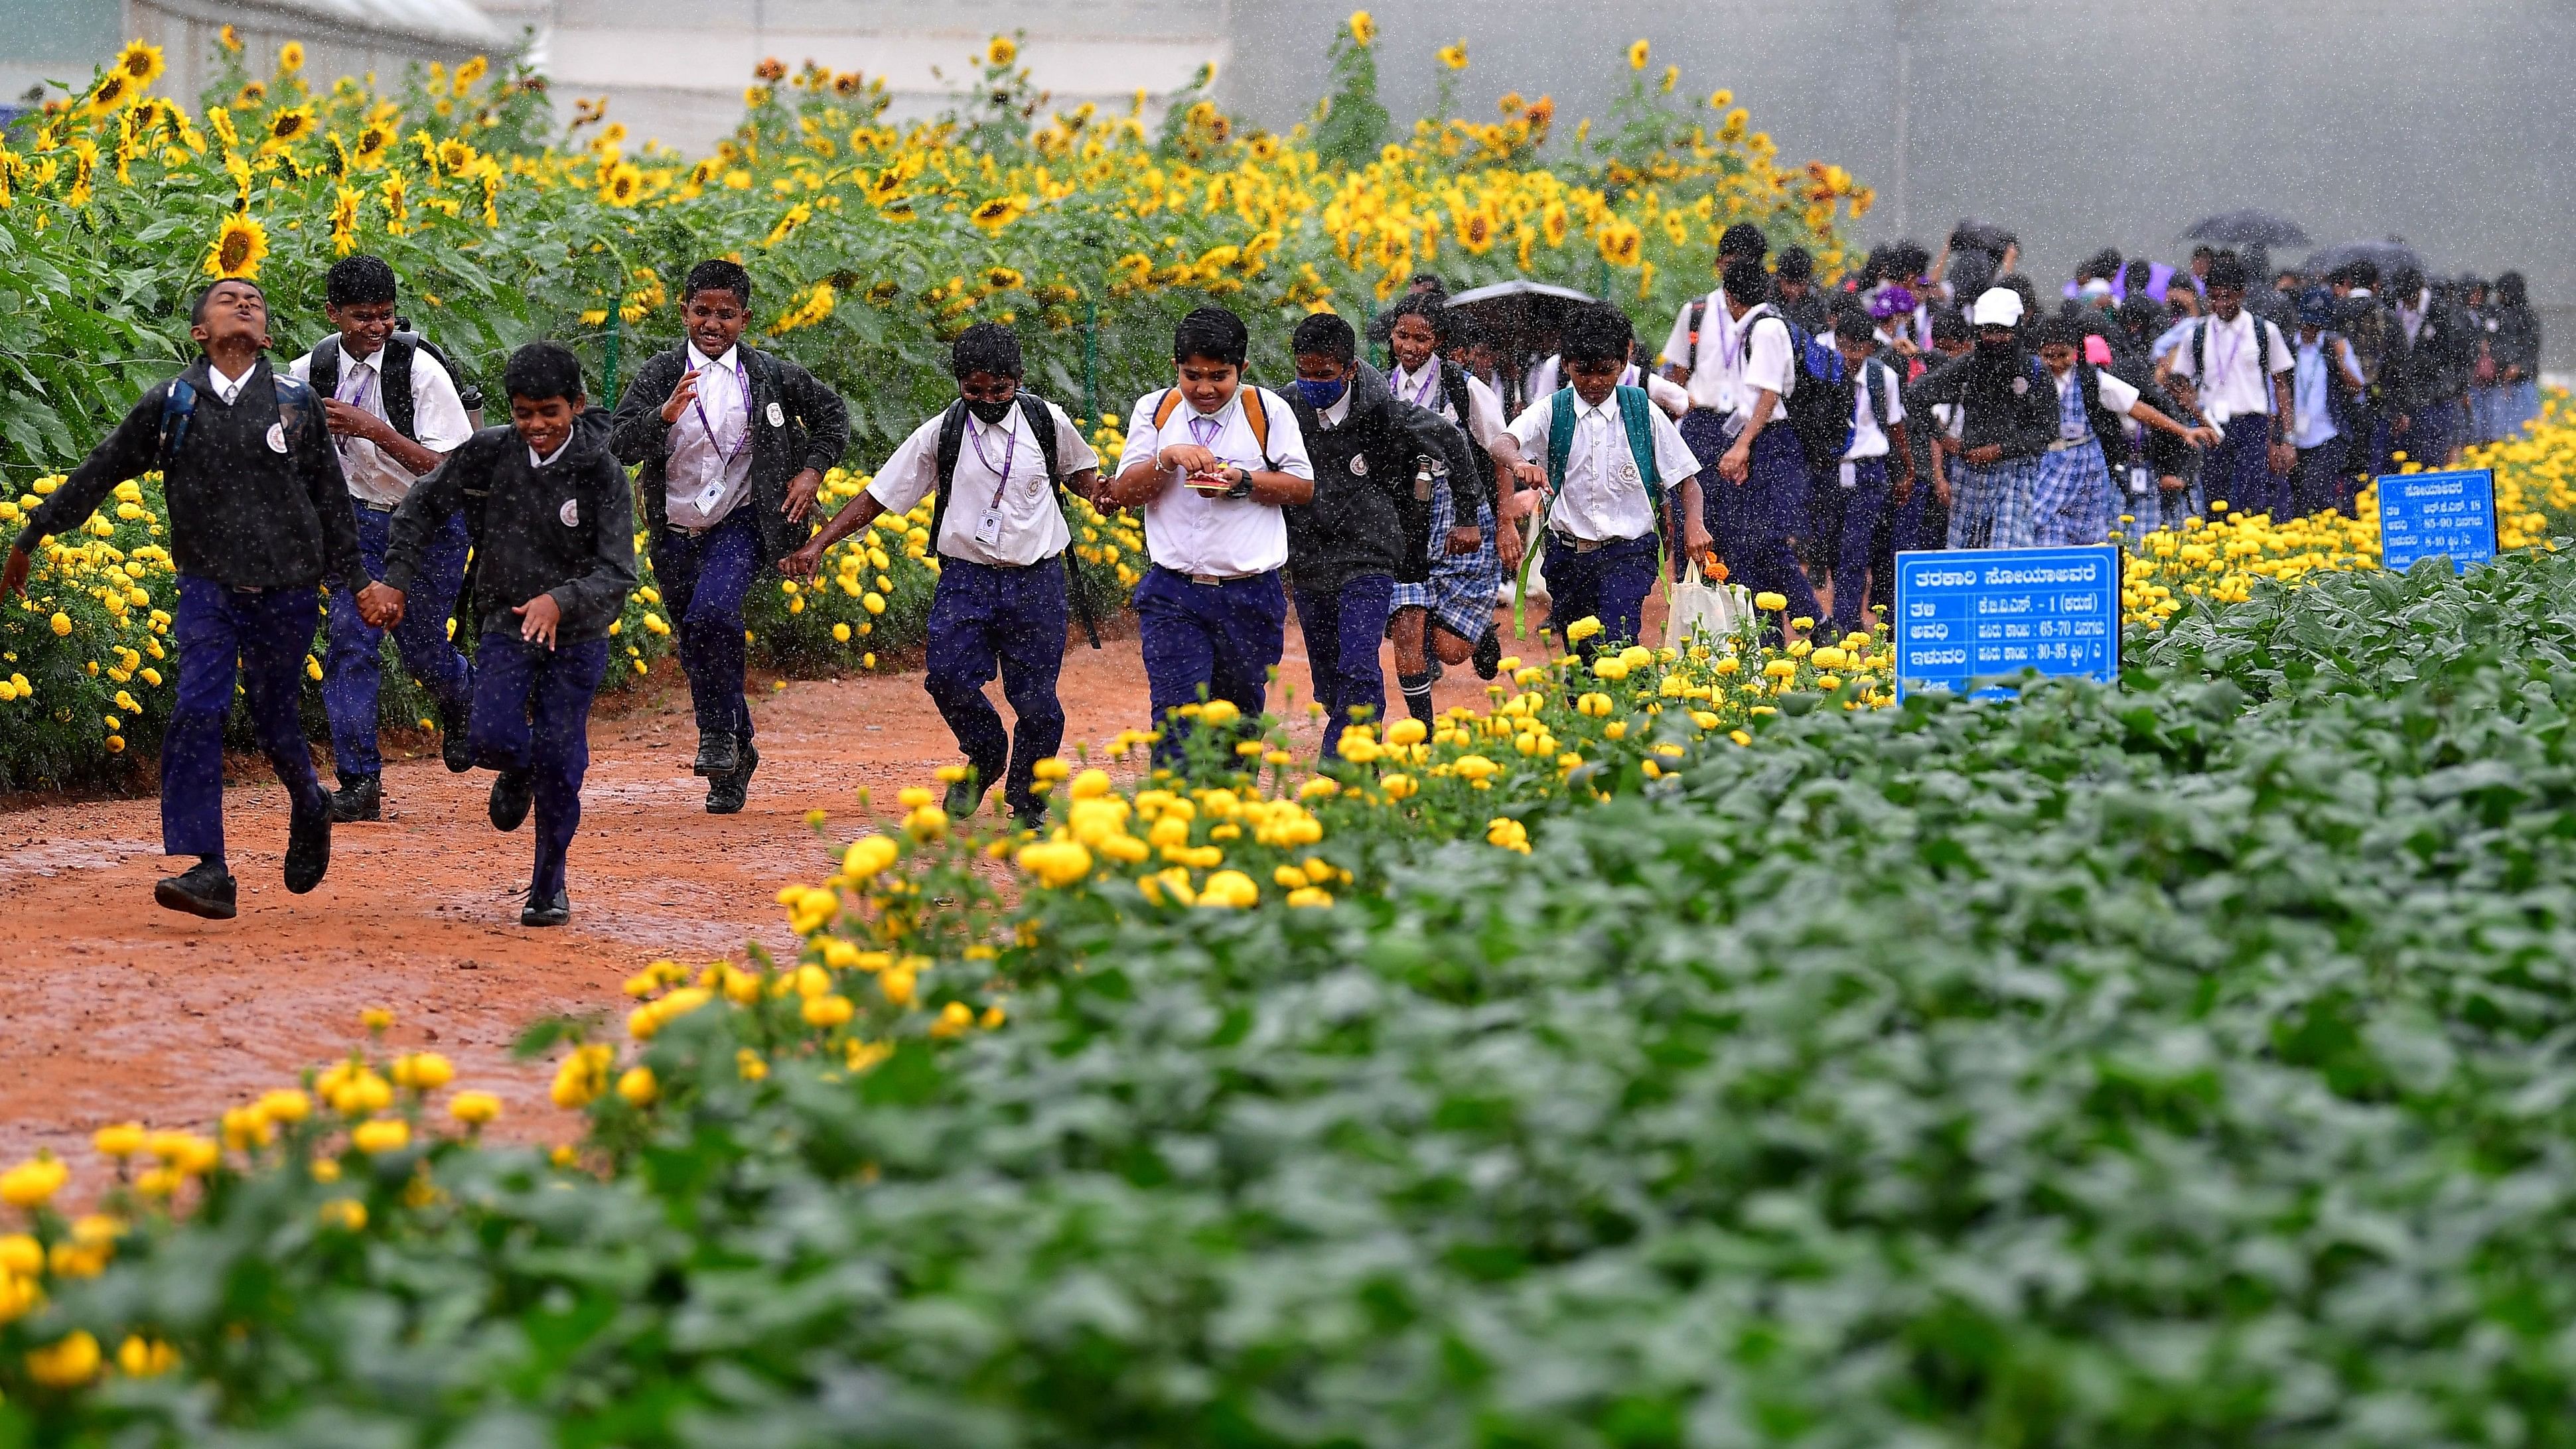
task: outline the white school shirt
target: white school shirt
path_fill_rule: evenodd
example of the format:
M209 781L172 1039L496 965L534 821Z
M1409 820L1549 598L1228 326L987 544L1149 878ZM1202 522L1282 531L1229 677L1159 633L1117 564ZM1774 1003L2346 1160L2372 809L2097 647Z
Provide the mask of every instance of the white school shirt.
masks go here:
M238 378L227 375L208 359L209 378L221 400L228 405L233 403L255 368L248 369Z
M1742 372L1742 331L1726 307L1723 287L1707 293L1696 359L1691 355L1689 303L1678 314L1664 346L1663 357L1667 364L1689 366L1687 392L1691 406L1726 414L1738 411L1737 384Z
M1746 353L1735 387L1736 414L1748 424L1760 390L1776 391L1784 405L1794 390L1796 375L1789 324L1767 303L1751 309L1737 322L1738 346Z
M562 457L573 441L573 435L568 433L564 442L551 454L540 456L532 446L527 448L528 454L532 468L542 469L550 466Z
M696 398L666 433L666 511L670 525L701 530L722 521L748 498L752 452L747 369L736 346L710 361L691 343L686 353L689 372L699 378Z
M1034 433L1016 400L1002 425L987 426L969 413L935 547L938 554L988 565L1024 567L1061 553L1072 541ZM937 489L938 440L945 413L925 420L891 455L866 490L887 513L900 517ZM1054 424L1056 471L1064 479L1099 465L1097 455L1065 410L1050 402L1046 404ZM997 540L988 546L977 538L989 509L1000 516Z
M1890 440L1878 423L1871 396L1871 377L1880 371L1874 360L1863 364L1855 373L1855 408L1853 416L1853 440L1845 455L1847 460L1882 457L1890 453ZM1906 418L1900 386L1891 389L1886 405L1889 426L1904 422ZM1891 364L1887 371L1892 375L1896 371Z
M2328 367L2343 367L2349 381L2354 381L2347 341L2333 358L2325 353L2322 336L2316 343L2299 343L2293 379L2293 399L2296 421L2290 440L2301 450L2317 447L2341 435L2331 416Z
M1686 414L1693 405L1691 395L1681 386L1632 362L1623 369L1617 385L1641 388L1659 409L1676 418ZM1549 396L1567 384L1563 377L1561 355L1551 355L1531 371L1527 395L1534 398Z
M449 373L426 348L415 348L411 373L415 442L440 454L455 450L472 436L472 425ZM331 439L340 457L349 492L363 502L383 508L398 506L418 476L369 439L335 436ZM382 394L381 366L385 345L363 359L347 355L344 342L337 399L389 422ZM311 384L311 352L293 361L289 373L297 380Z
M1181 481L1181 469L1165 470L1173 482L1144 507L1148 556L1155 565L1186 574L1246 576L1277 569L1287 561L1287 539L1283 513L1277 506L1252 500L1204 496ZM1265 461L1242 409L1242 389L1211 417L1200 415L1184 397L1160 430L1153 418L1168 389L1159 389L1141 396L1132 411L1118 472L1154 461L1164 447L1199 442L1227 464L1257 471L1268 469L1311 481L1313 471L1298 422L1288 403L1273 391L1260 389L1267 423L1270 458ZM1193 421L1214 426L1193 429Z
M2196 376L2200 358L2188 332L2174 353L2174 373L2195 380L2199 387L2201 412L2222 426L2229 418L2269 413L2273 408L2269 376L2290 371L2296 364L2278 330L2264 323L2249 310L2240 309L2234 323L2223 322L2213 315L2205 319L2209 327L2207 347L2214 376L2204 382Z
M1630 443L1615 391L1597 407L1588 407L1574 394L1574 424L1562 484L1549 513L1548 528L1585 541L1614 541L1643 537L1656 525ZM1664 490L1675 489L1698 472L1700 465L1670 419L1659 409L1648 409L1657 472ZM1554 407L1554 395L1535 401L1509 427L1525 458L1543 461L1549 456L1548 442Z
M1446 397L1439 360L1435 357L1427 362L1421 374L1408 374L1399 367L1388 374L1390 390L1401 400L1418 405L1462 426L1479 448L1490 450L1491 443L1506 431L1499 397L1483 380L1462 369L1469 398L1469 416L1465 419L1457 418Z
M2125 418L2141 397L2138 390L2106 369L2096 367L2096 399L2101 407L2117 416ZM2060 434L2064 441L2080 441L2089 431L2068 435L2063 409L2065 397L2077 384L2082 369L2079 364L2070 366L2066 373L2054 379L2060 406Z

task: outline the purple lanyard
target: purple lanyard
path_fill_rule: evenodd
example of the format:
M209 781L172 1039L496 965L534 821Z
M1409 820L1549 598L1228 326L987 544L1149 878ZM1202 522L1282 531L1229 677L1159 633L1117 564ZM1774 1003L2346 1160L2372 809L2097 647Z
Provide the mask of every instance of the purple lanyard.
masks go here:
M749 444L751 433L751 408L747 380L739 363L736 372L727 372L720 363L710 364L712 370L723 373L736 382L742 404L743 432L735 447L729 452L718 437L704 409L702 397L693 397L692 405L709 443L717 452L722 463L728 467ZM704 371L693 367L689 375L698 376Z
M1212 448L1214 442L1222 431L1222 420L1201 416L1193 416L1188 421L1189 428L1195 443L1202 448Z
M351 406L361 406L370 386L380 386L379 374L372 368L360 370L352 368L341 378L340 389L335 389L335 400ZM345 391L352 377L356 380L355 391Z
M998 508L1009 481L1011 468L1015 457L1018 434L1015 426L1008 432L1004 455L1000 466L996 469L987 450L983 430L970 414L968 421L968 437L978 459L997 479L992 506Z
M2220 341L2224 349L2214 360L2213 376L2206 384L2214 389L2232 375L2233 365L2244 349L2243 339L2233 334L2232 329L2228 336ZM2261 322L2247 313L2250 328L2259 342ZM2260 391L2261 357L2258 351L2257 386Z
M1427 367L1423 379L1414 389L1413 396L1408 400L1415 405L1429 409L1431 396L1441 380L1440 369L1435 361Z

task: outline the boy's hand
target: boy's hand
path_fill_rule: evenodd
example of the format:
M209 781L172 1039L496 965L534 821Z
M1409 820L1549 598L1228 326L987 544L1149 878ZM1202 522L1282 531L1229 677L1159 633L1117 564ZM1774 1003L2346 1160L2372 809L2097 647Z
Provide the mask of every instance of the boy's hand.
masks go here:
M1481 545L1481 530L1476 527L1459 527L1449 530L1446 542L1446 552L1452 556L1472 555L1478 551Z
M1695 558L1710 553L1714 541L1704 522L1694 516L1683 519L1683 533L1686 552Z
M803 522L818 495L823 480L819 471L809 467L799 472L788 485L782 511L790 521Z
M1528 489L1543 489L1549 481L1545 465L1532 461L1524 460L1512 465L1511 471L1516 481Z
M693 372L684 375L675 388L673 394L660 410L661 419L667 424L676 424L681 416L694 401L697 395L697 375Z
M2220 443L2220 436L2215 428L2203 425L2186 430L2185 442L2203 448L2214 448Z
M1184 443L1166 446L1157 453L1158 466L1188 474L1216 473L1230 466L1206 448L1195 444Z
M387 629L399 624L404 614L406 594L381 582L372 582L356 592L355 605L362 619L372 628Z
M381 443L392 431L391 426L364 409L334 398L323 398L322 403L325 412L327 429L334 437L357 437Z
M554 648L561 615L560 607L551 594L542 594L522 605L513 608L512 612L522 617L522 637L524 641L542 644L550 650Z
M2186 490L2187 485L2184 479L2176 475L2163 475L2159 480L2159 490L2166 494L2179 494Z
M813 576L819 567L822 554L821 536L819 534L778 562L778 569L783 576L792 579L804 579Z
M1891 482L1891 500L1901 506L1909 502L1914 483L1914 474L1909 470L1895 476Z
M1717 469L1724 479L1741 486L1749 479L1750 438L1733 444L1722 456Z
M1997 462L2002 458L2004 450L2001 444L1987 444L1968 448L1964 455L1966 462L1975 466L1989 466Z
M13 598L23 597L32 562L30 556L20 548L13 545L8 551L5 565L0 565L0 595Z
M1504 571L1517 574L1527 542L1520 528L1509 524L1499 524L1496 538L1498 559Z

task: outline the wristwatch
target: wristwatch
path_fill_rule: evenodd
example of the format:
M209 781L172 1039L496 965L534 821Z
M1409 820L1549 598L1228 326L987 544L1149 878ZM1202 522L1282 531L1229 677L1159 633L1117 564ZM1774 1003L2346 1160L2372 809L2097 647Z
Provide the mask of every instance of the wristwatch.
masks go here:
M1252 485L1252 478L1249 470L1238 465L1234 468L1235 480L1226 491L1224 496L1230 499L1239 500L1250 497Z

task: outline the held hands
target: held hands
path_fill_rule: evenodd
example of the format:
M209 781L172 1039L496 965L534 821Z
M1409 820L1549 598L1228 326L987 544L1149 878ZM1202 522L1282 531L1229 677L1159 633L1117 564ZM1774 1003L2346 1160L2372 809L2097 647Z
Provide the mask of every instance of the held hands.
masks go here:
M359 590L355 598L355 605L363 621L372 628L387 629L399 624L405 612L405 593L380 582L372 582Z
M1989 466L1997 462L2003 457L2004 447L2000 444L1987 444L1968 448L1964 455L1966 462L1974 466Z
M1497 540L1497 554L1502 567L1508 573L1517 573L1525 550L1526 542L1522 529L1509 523L1498 523Z
M1741 486L1749 479L1750 456L1750 439L1736 442L1722 455L1718 468L1721 478Z
M697 373L688 373L681 378L673 393L660 410L660 417L665 424L676 424L682 415L696 399L698 386Z
M802 522L812 507L822 483L822 474L810 467L799 472L788 485L782 511L790 521Z
M1914 474L1909 470L1893 477L1891 481L1891 500L1900 506L1909 503L1914 483Z
M2186 489L2187 485L2184 479L2176 475L2162 475L2157 482L2161 492L2167 494L2180 494Z
M2216 429L2205 425L2188 428L2183 435L2186 442L2192 445L2204 448L2216 447L2220 441L2220 436Z
M1481 529L1474 527L1454 527L1447 532L1446 551L1449 556L1462 556L1476 553L1481 545Z
M1945 509L1952 506L1953 492L1947 477L1942 475L1936 475L1933 481L1933 491L1935 500Z
M2273 442L2267 450L2267 461L2270 471L2277 475L2287 475L2294 470L2297 459L2297 451L2294 445L2286 442Z
M561 608L551 594L542 594L522 605L513 607L512 612L522 617L522 637L524 641L542 644L550 650L554 648L561 615Z
M821 534L777 562L779 571L785 577L799 580L811 577L818 569L823 550L821 546Z

